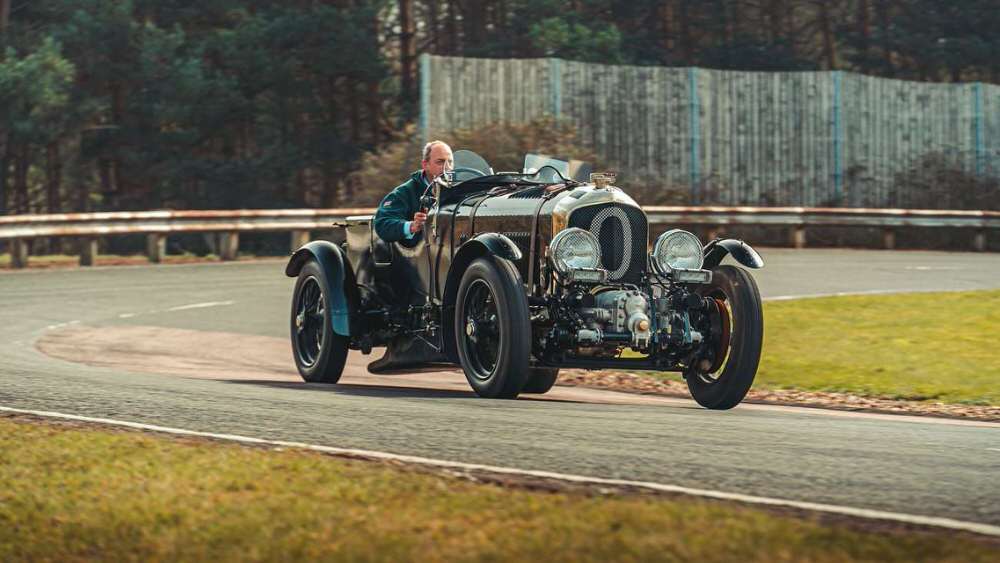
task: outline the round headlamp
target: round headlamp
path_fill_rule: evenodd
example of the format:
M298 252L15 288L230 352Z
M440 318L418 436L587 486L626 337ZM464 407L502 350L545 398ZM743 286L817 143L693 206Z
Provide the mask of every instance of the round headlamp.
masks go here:
M580 228L568 228L559 232L553 239L550 245L550 254L555 268L561 275L565 275L572 270L586 268L596 268L600 266L601 253L597 239L592 233Z
M659 273L665 275L676 269L691 269L696 270L701 268L703 264L703 250L700 240L692 233L679 229L672 229L660 235L656 240L652 254L652 263Z

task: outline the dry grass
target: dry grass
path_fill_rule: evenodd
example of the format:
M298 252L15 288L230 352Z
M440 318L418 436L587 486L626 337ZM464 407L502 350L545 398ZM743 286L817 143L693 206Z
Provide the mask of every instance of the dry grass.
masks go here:
M409 472L382 464L340 460L308 452L263 450L233 445L173 439L140 434L22 422L0 418L0 561L79 561L238 560L463 561L522 560L571 561L833 561L856 560L905 561L992 561L998 556L994 545L938 533L863 532L719 502L636 496L599 496L577 493L535 492L474 483L440 475Z

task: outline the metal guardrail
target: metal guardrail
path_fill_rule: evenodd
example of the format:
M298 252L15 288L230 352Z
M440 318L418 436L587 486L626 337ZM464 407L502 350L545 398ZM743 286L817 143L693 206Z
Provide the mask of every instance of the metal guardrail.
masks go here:
M337 209L234 210L214 211L160 211L8 216L0 217L0 241L8 240L14 268L27 266L31 239L42 237L68 237L81 239L80 265L92 266L97 255L97 241L100 236L147 235L147 256L151 262L160 262L165 253L166 237L172 234L189 233L223 233L219 257L223 260L234 260L238 254L239 234L245 232L291 232L290 246L294 250L309 240L310 231L330 228L333 222L354 215L374 214L375 208L343 208ZM802 248L807 244L807 228L833 226L858 227L882 228L884 248L894 248L896 229L916 227L957 227L974 230L973 247L977 250L986 250L986 230L1000 229L1000 212L982 211L776 207L705 207L645 206L650 224L696 226L706 229L710 239L730 225L767 225L789 227L791 246Z

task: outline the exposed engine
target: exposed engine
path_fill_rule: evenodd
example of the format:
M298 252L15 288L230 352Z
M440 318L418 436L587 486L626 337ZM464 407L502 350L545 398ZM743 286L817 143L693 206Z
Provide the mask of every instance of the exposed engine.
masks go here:
M595 291L578 290L563 295L553 311L554 315L544 314L537 316L532 320L554 321L550 329L541 335L538 344L543 348L557 344L561 350L572 350L574 355L585 357L616 357L625 346L641 353L652 353L654 346L661 351L677 352L701 342L705 336L692 328L691 314L706 307L702 298L690 293L676 293L650 296L636 289L622 288L602 288Z

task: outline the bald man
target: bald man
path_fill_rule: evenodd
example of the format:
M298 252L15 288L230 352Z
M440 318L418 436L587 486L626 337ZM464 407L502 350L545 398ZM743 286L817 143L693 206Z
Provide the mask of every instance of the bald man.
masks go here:
M430 183L444 172L452 170L454 166L452 150L446 143L439 141L432 141L423 146L421 170L414 172L408 180L395 188L381 200L375 215L374 226L379 237L386 241L398 241L414 238L422 229L427 217L426 209L421 209L419 201Z

